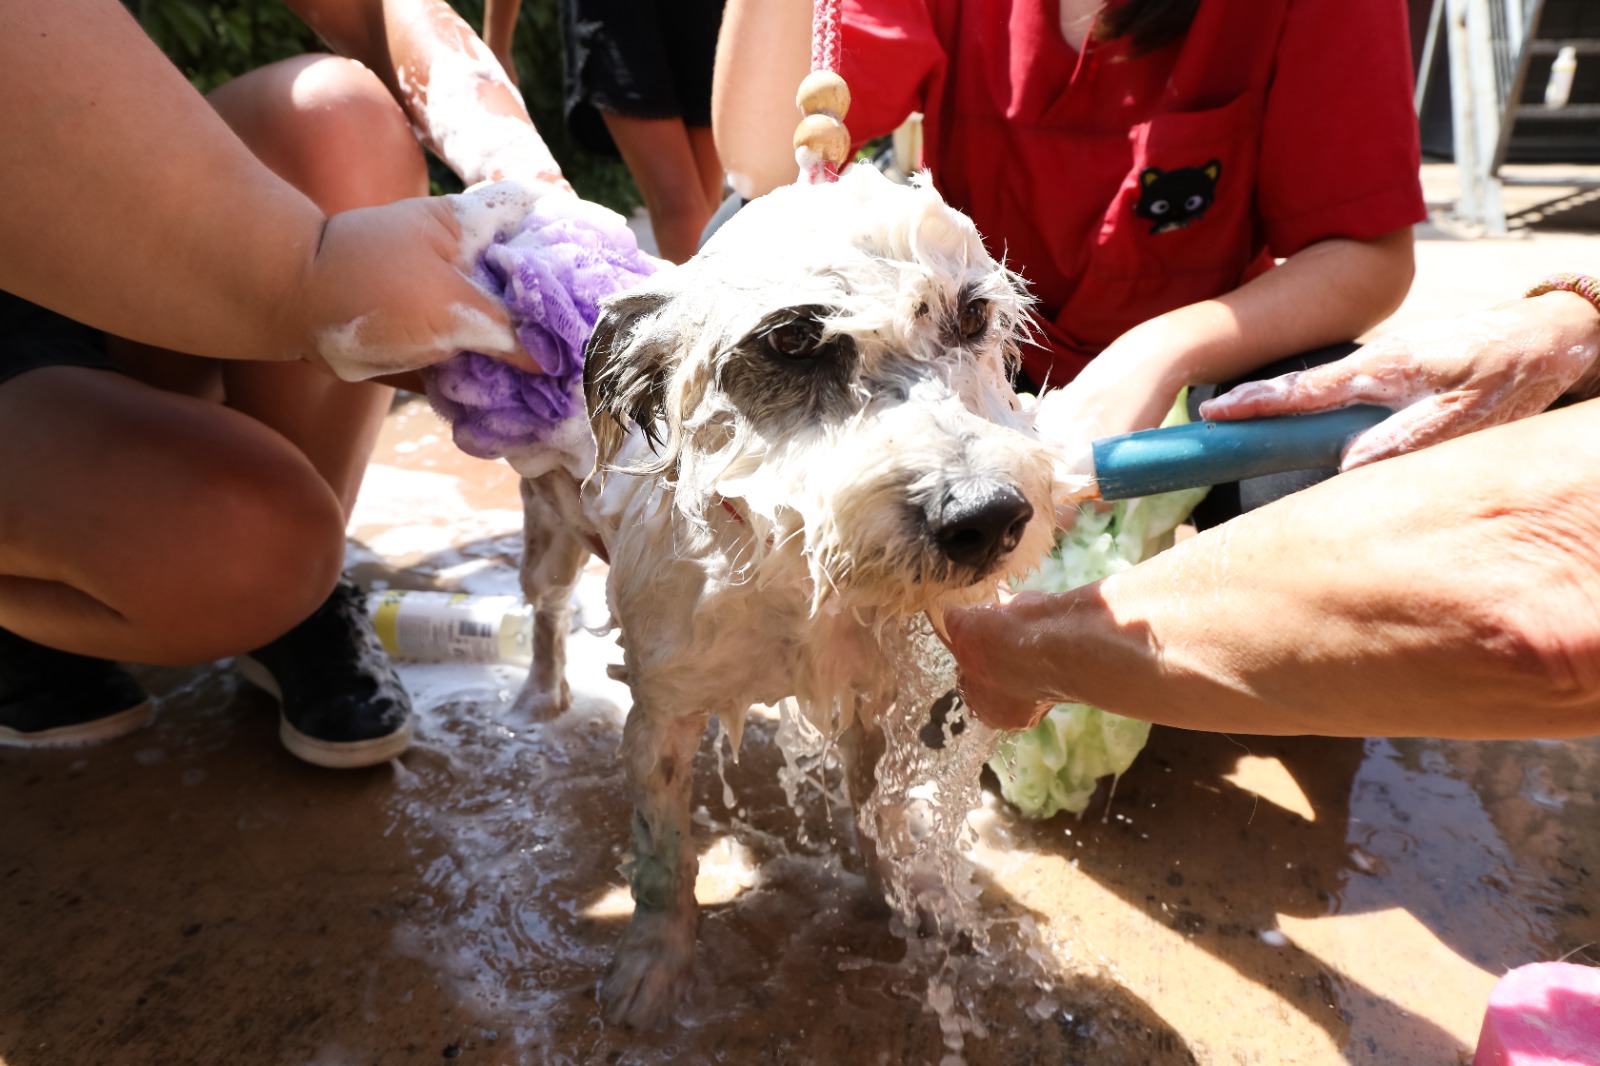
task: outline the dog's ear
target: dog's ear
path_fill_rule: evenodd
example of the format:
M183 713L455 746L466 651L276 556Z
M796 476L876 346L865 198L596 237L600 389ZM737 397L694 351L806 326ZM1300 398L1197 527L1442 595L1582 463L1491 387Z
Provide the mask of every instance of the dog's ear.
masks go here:
M605 302L585 351L584 384L587 404L602 464L610 462L625 439L630 423L637 425L655 448L663 443L658 431L676 350L670 334L655 322L656 316L672 298L672 292L652 279L641 286Z

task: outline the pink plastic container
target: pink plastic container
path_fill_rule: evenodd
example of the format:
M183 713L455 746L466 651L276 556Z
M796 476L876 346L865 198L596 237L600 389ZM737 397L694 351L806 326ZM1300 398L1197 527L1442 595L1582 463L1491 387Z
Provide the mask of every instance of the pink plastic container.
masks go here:
M1600 1066L1600 968L1557 962L1524 965L1507 973L1492 990L1472 1066Z

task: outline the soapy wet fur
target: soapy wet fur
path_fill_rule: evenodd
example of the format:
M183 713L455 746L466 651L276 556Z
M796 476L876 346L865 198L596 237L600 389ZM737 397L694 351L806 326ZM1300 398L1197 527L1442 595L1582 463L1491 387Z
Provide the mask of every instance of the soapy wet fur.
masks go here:
M570 700L563 675L572 588L591 551L609 560L608 602L622 633L624 678L634 699L620 750L635 815L627 873L636 908L601 989L609 1021L652 1028L668 1018L690 981L698 916L690 806L694 754L711 716L720 718L736 747L748 708L787 700L825 737L877 733L885 714L927 714L927 707L896 707L895 672L878 638L885 628L922 611L992 599L1000 582L1033 566L1051 542L1051 462L1006 378L1023 330L1025 298L1015 278L987 254L972 224L924 184L897 186L869 168L856 167L834 185L789 187L754 202L727 224L699 256L609 301L587 352L586 391L600 462L584 484L558 472L525 481L524 591L536 610L534 667L517 708L537 718L559 715Z

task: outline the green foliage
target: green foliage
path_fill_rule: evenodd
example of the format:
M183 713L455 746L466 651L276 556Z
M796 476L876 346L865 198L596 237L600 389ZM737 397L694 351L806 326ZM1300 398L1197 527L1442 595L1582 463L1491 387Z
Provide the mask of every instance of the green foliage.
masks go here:
M274 61L325 48L313 32L279 0L125 0L148 33L198 90L206 93L239 74ZM642 201L621 161L588 153L570 137L563 118L562 51L556 0L524 0L513 39L513 59L530 115L578 193L628 214ZM482 27L483 0L452 0L452 5L475 27ZM433 160L430 169L436 191L459 190L460 180Z
M247 70L320 48L317 36L279 0L235 0L231 4L201 0L130 0L129 5L149 35L200 92L207 92Z

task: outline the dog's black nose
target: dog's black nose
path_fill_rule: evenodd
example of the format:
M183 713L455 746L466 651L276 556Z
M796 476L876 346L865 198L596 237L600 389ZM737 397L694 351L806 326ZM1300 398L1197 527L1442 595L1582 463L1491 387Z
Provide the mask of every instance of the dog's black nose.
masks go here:
M1009 484L990 482L963 483L949 493L932 521L932 535L946 557L954 563L984 570L1002 554L1016 547L1035 511L1018 490Z

